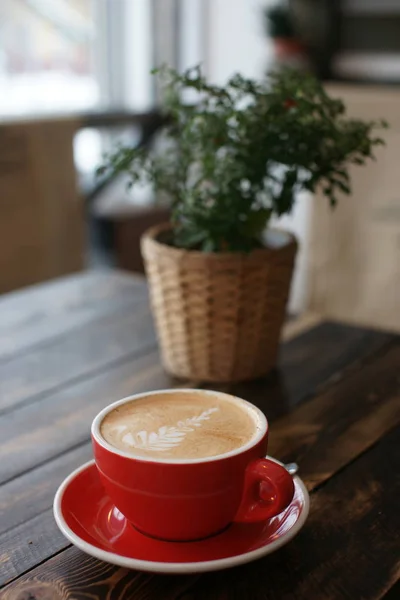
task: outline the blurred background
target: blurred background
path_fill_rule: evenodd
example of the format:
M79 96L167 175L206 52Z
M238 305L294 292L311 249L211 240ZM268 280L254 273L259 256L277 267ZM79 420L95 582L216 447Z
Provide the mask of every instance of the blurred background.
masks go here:
M141 144L152 144L163 121L160 92L149 70L163 62L180 69L201 63L208 78L222 85L237 70L246 76L263 78L270 70L286 63L317 74L331 94L344 100L351 115L369 119L384 117L391 124L386 136L387 146L377 152L378 161L361 170L353 169L353 193L332 214L324 198L300 197L292 215L278 224L295 232L302 243L289 308L294 315L308 311L350 322L400 330L400 168L400 0L62 0L0 0L0 294L80 270L116 267L139 273L143 271L138 242L143 229L168 217L168 208L156 205L151 189L133 188L128 194L124 177L100 180L94 175L104 153L119 141Z

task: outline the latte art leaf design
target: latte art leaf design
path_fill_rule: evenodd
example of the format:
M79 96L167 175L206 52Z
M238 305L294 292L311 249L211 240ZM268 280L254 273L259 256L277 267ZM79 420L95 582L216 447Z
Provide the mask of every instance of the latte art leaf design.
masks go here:
M131 432L122 433L127 429L127 425L117 425L114 429L118 434L123 434L121 438L122 442L133 448L144 450L159 452L167 451L180 445L186 437L188 433L195 431L195 428L201 427L203 422L210 419L211 414L218 411L218 408L210 408L199 415L178 421L177 425L172 427L164 426L160 427L157 432L148 432L145 430L140 431L135 434Z

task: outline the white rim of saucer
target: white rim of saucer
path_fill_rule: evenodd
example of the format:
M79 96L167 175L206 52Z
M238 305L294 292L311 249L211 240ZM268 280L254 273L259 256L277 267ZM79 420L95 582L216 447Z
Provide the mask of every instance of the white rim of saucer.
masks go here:
M268 422L266 417L260 409L244 399L222 392L188 388L170 388L153 391L149 391L129 396L119 400L107 406L98 413L92 422L91 433L96 442L101 446L114 454L139 461L168 464L193 464L218 461L240 454L257 445L268 432L269 428ZM221 397L235 404L244 404L249 407L249 412L253 413L257 428L255 435L245 444L229 452L213 456L194 459L180 459L152 457L147 457L128 452L118 449L107 442L100 434L100 427L101 423L107 414L117 407L129 402L150 396L162 394L182 393L195 393Z
M100 560L119 566L140 571L170 574L183 574L207 572L226 569L253 561L264 556L272 553L290 541L302 528L308 516L310 507L309 494L302 480L297 475L293 479L301 489L304 499L304 505L298 519L289 531L276 540L253 551L224 558L207 561L184 563L172 562L172 563L152 561L125 557L116 553L103 550L87 542L80 537L69 527L64 518L61 507L63 495L72 480L81 472L95 464L95 460L90 460L72 472L62 483L59 487L54 498L53 511L56 522L63 535L79 549ZM270 460L282 465L282 463L268 456Z

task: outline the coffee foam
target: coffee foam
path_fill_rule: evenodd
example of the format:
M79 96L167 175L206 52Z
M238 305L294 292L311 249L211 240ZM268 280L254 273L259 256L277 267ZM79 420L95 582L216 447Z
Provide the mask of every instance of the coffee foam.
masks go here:
M131 400L117 406L104 417L100 425L100 432L105 441L119 450L139 457L159 459L198 459L222 455L235 450L247 444L260 430L261 425L256 411L230 396L194 391L175 391L171 393L161 392Z

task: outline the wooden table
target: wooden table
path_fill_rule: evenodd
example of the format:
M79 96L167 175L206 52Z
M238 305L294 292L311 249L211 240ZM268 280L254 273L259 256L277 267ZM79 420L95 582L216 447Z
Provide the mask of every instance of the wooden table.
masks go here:
M201 381L177 382L166 375L160 365L145 285L141 279L116 273L99 273L71 277L0 298L0 558L1 600L115 599L152 600L254 600L275 599L314 600L400 598L400 338L386 333L324 322L283 343L279 370L264 380L239 385L218 387L250 400L265 411L271 423L270 453L283 461L297 461L311 496L311 512L305 527L292 542L279 551L252 564L228 571L195 576L156 576L129 571L97 561L69 545L56 526L51 509L54 492L65 475L92 456L88 432L92 417L106 404L131 393L172 386L201 386Z

